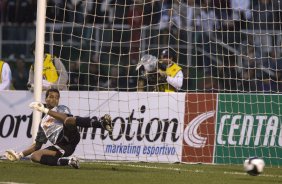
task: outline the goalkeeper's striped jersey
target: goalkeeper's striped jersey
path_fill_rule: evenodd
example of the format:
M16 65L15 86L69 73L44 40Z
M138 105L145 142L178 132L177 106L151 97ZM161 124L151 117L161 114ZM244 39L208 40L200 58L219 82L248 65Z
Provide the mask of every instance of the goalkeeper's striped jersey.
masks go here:
M47 114L43 117L43 118L41 122L37 136L36 141L46 143L48 138L48 140L53 144L57 144L60 139L61 132L63 131L63 122L59 121ZM59 105L59 106L53 108L52 111L54 111L64 113L69 115L71 114L69 108L63 105Z

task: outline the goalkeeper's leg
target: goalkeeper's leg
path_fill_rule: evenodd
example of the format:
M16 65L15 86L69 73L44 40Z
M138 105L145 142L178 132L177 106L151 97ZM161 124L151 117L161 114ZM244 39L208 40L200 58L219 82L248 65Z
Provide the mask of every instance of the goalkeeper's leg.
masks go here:
M45 149L34 152L31 156L31 160L34 162L36 162L44 165L55 166L66 166L68 165L74 168L78 169L79 167L79 160L75 157L66 158L66 157L71 155L74 152L76 145L65 145L65 146L63 149L58 147L59 146L50 146Z
M40 158L40 163L44 165L55 166L70 166L76 169L80 168L79 161L76 157L65 158L67 157L61 157L46 155L42 155L41 160Z
M111 116L107 114L99 119L95 116L93 118L85 117L78 117L80 116L74 117L67 117L64 122L64 123L67 127L70 126L74 126L87 127L102 128L107 130L110 132L112 132L113 128L112 125Z

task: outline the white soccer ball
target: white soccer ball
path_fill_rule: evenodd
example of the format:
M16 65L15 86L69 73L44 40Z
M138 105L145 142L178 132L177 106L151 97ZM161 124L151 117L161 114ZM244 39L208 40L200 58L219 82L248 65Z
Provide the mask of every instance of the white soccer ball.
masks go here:
M247 159L244 162L244 169L249 175L256 176L262 173L264 169L265 165L265 163L263 159L256 157L251 157Z

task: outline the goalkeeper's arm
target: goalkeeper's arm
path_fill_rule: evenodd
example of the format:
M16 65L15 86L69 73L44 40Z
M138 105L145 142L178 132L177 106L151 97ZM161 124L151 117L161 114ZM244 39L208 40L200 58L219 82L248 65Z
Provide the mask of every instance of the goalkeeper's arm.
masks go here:
M37 142L33 144L29 147L23 151L18 153L16 151L9 149L11 150L6 150L6 151L5 155L8 160L13 161L17 161L24 157L29 155L38 150L41 148L43 143Z

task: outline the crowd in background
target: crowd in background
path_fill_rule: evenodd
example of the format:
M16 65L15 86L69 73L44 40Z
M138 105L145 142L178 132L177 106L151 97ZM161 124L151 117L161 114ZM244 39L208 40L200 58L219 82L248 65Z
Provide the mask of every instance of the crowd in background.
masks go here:
M156 26L159 30L158 35L168 35L169 38L162 37L156 44L174 47L179 54L175 62L179 63L184 69L185 78L183 90L214 92L282 92L281 75L282 66L281 61L279 33L281 29L282 5L278 0L186 0L179 1L167 0L75 0L48 0L46 17L47 23L66 24L74 22L78 25L88 25L94 29L101 29L101 24L104 29L120 25L124 27L128 26L132 36L126 38L120 33L114 36L113 43L123 42L133 45L123 53L121 48L116 47L109 51L115 53L106 60L108 61L119 60L118 54L127 53L129 62L121 67L115 67L117 63L113 63L112 69L103 71L102 57L98 51L92 52L86 61L82 61L78 58L70 60L63 58L69 73L69 90L137 90L136 85L138 78L138 71L134 70L140 56L139 50L141 35L141 26ZM29 24L34 24L36 16L36 0L0 0L0 19L4 26L20 25L23 27ZM26 89L25 82L27 78L30 63L25 62L25 57L20 55L10 59L16 61L12 64L13 82L16 89ZM90 33L86 35L85 31L75 36L79 38L94 39ZM189 40L182 36L182 32L193 32L193 39ZM170 44L173 37L184 41L177 44ZM81 71L81 63L86 63L87 71ZM193 46L191 51L187 51L188 44ZM107 52L103 47L100 51ZM190 73L197 73L196 77ZM190 58L184 57L191 54ZM59 57L60 53L54 53ZM146 49L150 51L149 45ZM158 51L154 53L158 55Z

